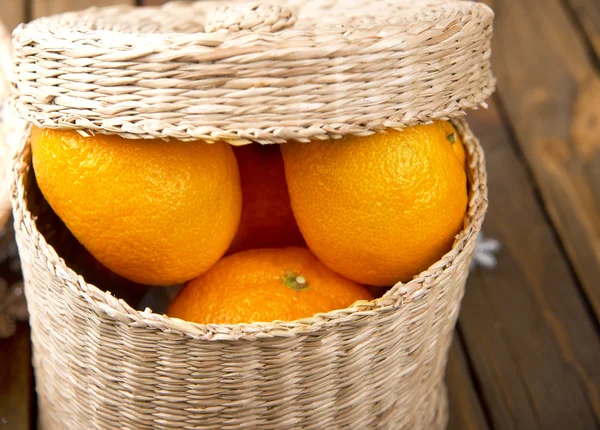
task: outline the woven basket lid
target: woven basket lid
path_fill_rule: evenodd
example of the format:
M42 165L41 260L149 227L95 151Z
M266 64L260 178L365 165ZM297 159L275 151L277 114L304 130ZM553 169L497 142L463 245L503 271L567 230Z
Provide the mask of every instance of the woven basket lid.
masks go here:
M161 138L225 140L235 144L251 142L280 143L284 141L335 138L350 134L365 135L390 127L400 128L439 119L449 119L479 106L492 94L495 82L489 63L493 13L485 4L468 1L432 0L290 0L272 3L222 2L170 3L160 8L111 7L97 8L40 19L16 29L13 40L15 51L14 101L18 114L37 126L116 134L129 138Z

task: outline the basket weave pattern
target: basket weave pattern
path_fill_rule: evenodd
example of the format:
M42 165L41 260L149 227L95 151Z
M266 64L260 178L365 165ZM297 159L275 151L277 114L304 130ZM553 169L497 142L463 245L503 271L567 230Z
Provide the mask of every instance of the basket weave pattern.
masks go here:
M45 128L68 128L121 135L130 138L160 138L226 140L232 143L282 143L286 141L334 138L349 134L366 135L389 127L400 128L435 119L448 119L463 115L465 110L478 108L492 92L495 84L489 62L493 14L487 6L472 1L424 0L289 0L289 7L235 4L224 8L210 1L141 10L129 7L94 9L37 20L18 29L13 37L16 55L15 104L20 115L30 122Z
M232 325L199 325L136 309L89 284L67 266L36 228L36 219L43 210L27 195L33 180L29 148L26 138L16 163L13 196L16 237L20 249L29 309L41 424L44 429L99 429L208 428L239 429L327 428L432 430L446 427L447 409L443 378L447 354L477 236L487 205L486 176L481 148L463 120L454 120L468 153L470 198L464 227L450 252L411 282L396 285L380 299L356 304L354 308L341 310L290 323L281 322Z

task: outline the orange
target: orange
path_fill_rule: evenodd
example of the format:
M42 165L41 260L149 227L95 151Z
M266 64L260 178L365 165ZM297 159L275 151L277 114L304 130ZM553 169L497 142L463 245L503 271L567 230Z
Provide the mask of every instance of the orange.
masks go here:
M462 143L450 123L440 121L427 125L418 125L401 131L393 130L364 137L350 136L334 141L291 142L281 145L292 207L301 231L309 248L328 267L346 277L362 284L381 286L407 281L427 268L451 248L454 238L461 230L467 205L467 181L464 166L464 149L453 149Z
M276 320L290 321L312 316L318 313L347 308L359 300L373 299L365 288L336 274L320 263L308 249L297 247L286 248L249 250L228 256L219 261L211 270L198 278L189 282L180 292L169 307L168 315L193 322L208 324L212 323L233 324L237 323L268 322Z
M229 252L232 253L247 249L304 245L304 241L297 225L291 208L289 195L286 182L283 161L279 145L269 145L251 144L234 148L239 167L243 201L241 218L237 233Z
M447 121L437 121L438 126L442 128L443 131L446 135L446 139L452 144L452 148L461 166L466 170L466 152L463 144L461 139L459 135L456 131L451 123Z
M184 282L197 276L209 269L227 250L236 232L241 212L241 192L237 164L231 147L224 143L215 143L150 140L128 140L117 136L99 135L84 138L76 132L34 129L32 135L33 165L40 190L52 208L73 234L101 263L114 272L130 280L143 284L166 285Z

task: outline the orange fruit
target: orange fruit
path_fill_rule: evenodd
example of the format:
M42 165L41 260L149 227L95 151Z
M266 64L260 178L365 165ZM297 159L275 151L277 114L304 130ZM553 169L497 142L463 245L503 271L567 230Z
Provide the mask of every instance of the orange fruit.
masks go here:
M238 162L242 192L242 215L236 236L229 251L233 253L247 249L304 245L304 241L297 225L291 208L289 195L286 182L283 161L279 145L269 145L252 144L233 148Z
M150 140L129 140L116 136L100 135L84 137L75 132L33 129L31 142L34 169L40 190L52 208L82 245L106 267L129 280L148 285L166 285L184 282L197 276L209 269L227 250L236 232L241 212L241 192L237 164L231 147L224 143L215 143Z
M466 152L462 141L459 135L454 128L452 124L448 121L438 121L438 125L446 135L446 139L452 144L452 148L461 166L466 170Z
M359 300L373 299L364 287L346 279L328 269L306 248L295 247L272 249L267 248L243 251L223 258L210 270L196 279L189 282L179 293L169 307L168 315L188 321L207 324L213 323L227 324L261 322L280 320L289 321L312 316L318 313L347 308Z
M383 286L406 281L426 269L450 249L455 237L461 231L467 204L467 179L461 154L464 150L454 150L455 145L462 145L451 124L441 121L426 125L419 125L400 131L390 129L383 133L362 137L349 136L335 141L288 142L282 145L287 180L293 211L308 247L325 265L349 279L364 284Z

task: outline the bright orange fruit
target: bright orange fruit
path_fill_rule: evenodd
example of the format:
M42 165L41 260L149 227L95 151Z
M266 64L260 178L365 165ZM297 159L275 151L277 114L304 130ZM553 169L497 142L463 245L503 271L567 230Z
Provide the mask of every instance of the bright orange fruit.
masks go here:
M447 121L437 121L437 126L441 128L446 135L446 139L452 144L452 148L458 160L460 165L466 170L466 152L462 141L459 134L456 131L451 123Z
M233 148L239 165L242 194L242 214L237 234L228 253L233 253L248 249L304 245L304 241L297 225L291 208L284 167L279 145L269 145L251 144Z
M168 315L188 321L207 324L212 323L233 324L237 323L268 322L276 320L290 321L312 316L318 313L347 308L358 300L371 300L372 297L364 287L346 279L328 269L306 248L290 247L286 248L249 250L228 256L219 261L212 269L198 278L189 282L180 292L169 307Z
M383 286L409 280L427 268L451 248L454 238L461 231L467 204L467 184L464 151L458 135L450 123L438 121L428 125L419 125L399 131L393 130L364 137L349 136L335 141L290 142L282 145L287 180L293 211L308 247L328 267L346 277L362 284Z
M106 267L125 278L144 284L165 285L180 283L196 277L210 268L226 252L235 234L241 214L241 192L237 164L231 147L225 143L215 143L150 140L129 140L117 136L99 135L84 138L76 132L34 129L31 138L34 170L39 187L49 204L77 239Z

